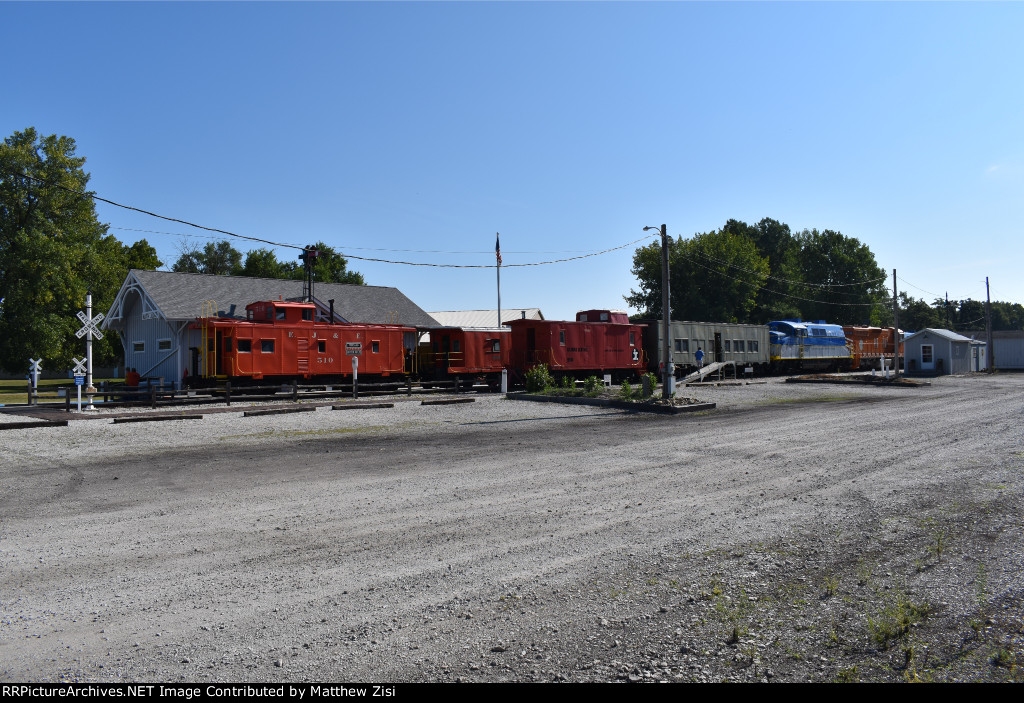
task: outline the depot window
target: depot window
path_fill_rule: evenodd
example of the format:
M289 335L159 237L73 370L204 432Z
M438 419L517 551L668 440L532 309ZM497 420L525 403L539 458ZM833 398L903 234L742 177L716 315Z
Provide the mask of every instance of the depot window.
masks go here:
M141 341L133 342L132 349L133 347L133 352L137 353L141 353L145 352L145 342Z
M239 339L237 344L238 352L243 353L251 353L251 340L247 339Z
M169 339L159 339L158 342L158 351L170 351L172 347L172 341Z
M275 340L271 339L262 339L261 342L261 353L274 353L274 346Z

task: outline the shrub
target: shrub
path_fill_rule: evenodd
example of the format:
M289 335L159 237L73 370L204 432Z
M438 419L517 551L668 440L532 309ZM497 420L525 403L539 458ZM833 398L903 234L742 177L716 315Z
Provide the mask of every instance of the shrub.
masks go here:
M546 389L554 385L554 381L546 364L539 364L526 371L525 378L525 385L527 392L535 393L542 392Z
M584 380L584 389L587 394L595 394L603 390L603 383L597 376L591 375Z
M620 391L619 396L624 400L630 400L633 398L634 392L632 387L628 380L623 380L620 387Z

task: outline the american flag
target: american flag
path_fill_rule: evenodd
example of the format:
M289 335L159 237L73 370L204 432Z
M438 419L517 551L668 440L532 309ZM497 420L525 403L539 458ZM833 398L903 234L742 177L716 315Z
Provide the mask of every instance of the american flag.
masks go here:
M502 263L502 259L500 249L500 232L496 236L496 242L495 249L497 264L499 267Z

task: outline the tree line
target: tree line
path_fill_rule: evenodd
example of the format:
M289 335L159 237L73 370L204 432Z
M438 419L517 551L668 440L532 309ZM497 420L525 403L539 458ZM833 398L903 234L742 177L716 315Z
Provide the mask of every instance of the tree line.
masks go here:
M781 319L825 320L834 324L888 326L893 324L891 279L876 261L868 245L834 230L807 229L794 233L788 225L767 217L752 225L731 218L721 229L697 234L688 239L669 237L670 307L673 319L759 324ZM899 293L900 329L947 328L957 331L984 329L984 302L969 300L955 301L947 307L943 299L930 304ZM640 285L623 299L632 307L641 311L637 319L661 318L662 301L661 243L656 241L635 251L632 272ZM1024 330L1024 306L996 301L992 305L994 330Z
M66 136L42 136L32 127L6 137L0 147L0 368L11 373L26 372L30 358L42 358L44 370L70 369L72 357L84 355L84 344L74 335L81 325L75 314L84 308L87 290L92 292L94 313L106 313L131 268L151 270L164 266L153 247L144 239L127 246L109 233L109 225L99 222L88 186L90 176L84 169L86 158L77 156L75 140ZM209 244L201 250L186 250L173 267L177 271L286 278L303 278L303 269L295 262L280 262L270 250L258 249L243 257L227 241ZM324 253L314 268L317 280L363 284L362 275L347 270L347 261L321 242L313 245ZM115 334L94 342L94 362L100 366L120 363L123 350Z

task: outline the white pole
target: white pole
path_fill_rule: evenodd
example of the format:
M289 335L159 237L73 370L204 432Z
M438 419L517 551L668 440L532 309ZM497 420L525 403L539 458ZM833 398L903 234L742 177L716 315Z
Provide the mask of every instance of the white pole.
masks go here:
M96 390L93 384L93 361L92 344L93 336L91 324L92 318L92 297L91 292L87 292L86 305L86 317L90 325L87 331L87 349L86 390L88 402L87 410L95 410L93 403L93 395Z

